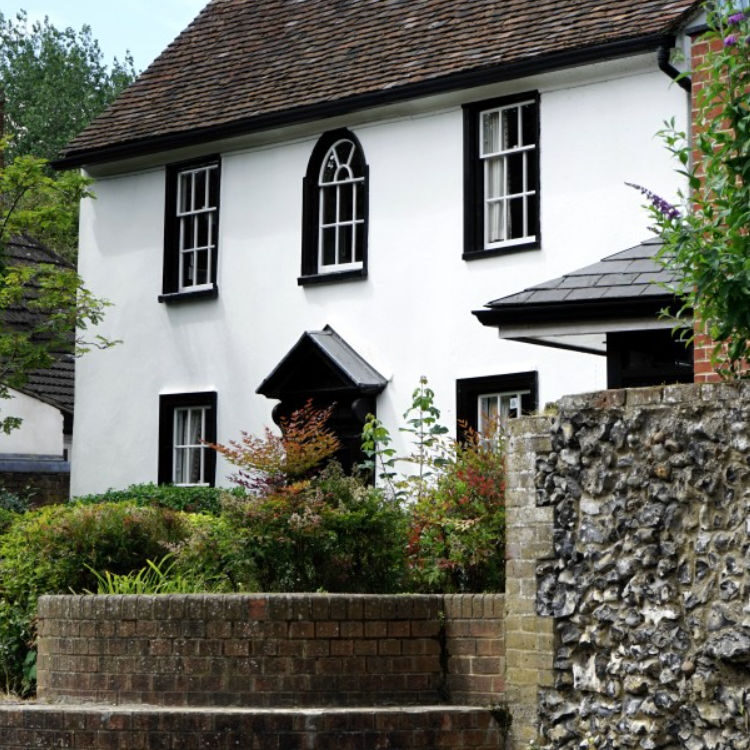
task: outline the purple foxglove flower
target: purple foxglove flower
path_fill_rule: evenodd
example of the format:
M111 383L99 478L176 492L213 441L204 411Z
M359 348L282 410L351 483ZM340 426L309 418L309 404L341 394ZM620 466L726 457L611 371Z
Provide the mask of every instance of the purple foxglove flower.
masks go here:
M724 38L723 43L725 47L735 46L737 42L737 35L731 34Z
M737 25L746 19L745 13L739 12L728 17L728 23L731 25Z

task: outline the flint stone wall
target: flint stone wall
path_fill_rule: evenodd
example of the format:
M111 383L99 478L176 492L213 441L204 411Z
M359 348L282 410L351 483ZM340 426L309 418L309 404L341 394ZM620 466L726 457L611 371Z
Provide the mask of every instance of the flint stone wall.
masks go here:
M603 748L747 749L750 742L750 383L673 386L605 392L561 399L558 416L546 420L552 449L535 452L535 505L553 511L553 555L537 562L536 615L554 619L555 645L551 687L538 685L540 727L543 742L556 749Z

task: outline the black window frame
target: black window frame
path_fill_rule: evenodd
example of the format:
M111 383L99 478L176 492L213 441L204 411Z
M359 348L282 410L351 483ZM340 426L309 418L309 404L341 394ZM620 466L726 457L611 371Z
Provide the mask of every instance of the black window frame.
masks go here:
M529 394L522 402L521 408L524 415L536 413L539 403L538 370L505 374L460 379L456 380L456 433L459 440L466 439L466 427L478 431L478 398L486 394L528 390Z
M159 430L158 453L158 485L174 484L173 463L174 431L174 413L177 408L194 407L208 407L208 413L206 423L206 433L203 439L207 442L216 443L217 439L217 391L199 391L195 392L172 394L161 394L159 398ZM216 452L212 449L206 448L204 467L204 478L209 487L214 487L216 480Z
M368 266L369 202L369 166L366 161L364 149L355 134L347 128L342 128L325 132L318 140L311 154L303 181L301 272L297 283L302 286L366 279ZM331 147L338 141L344 139L349 140L354 143L364 177L364 199L363 214L364 226L362 246L362 268L333 272L320 272L318 259L319 251L319 227L320 191L318 182L323 160Z
M165 209L162 293L158 298L159 302L170 303L200 299L215 299L218 295L217 275L221 205L221 155L214 154L200 158L167 165L165 172ZM180 288L179 269L180 265L179 232L179 219L177 215L177 196L179 175L184 171L209 166L216 166L211 174L215 175L216 207L214 230L215 240L211 256L211 287L193 290Z
M529 91L522 93L470 103L463 105L464 167L464 237L463 260L471 260L528 251L541 248L541 182L540 178L541 150L541 117L540 96L538 91ZM484 238L485 218L484 214L485 206L484 168L480 153L479 121L481 112L498 107L510 106L528 100L533 100L536 107L536 169L535 173L536 189L536 220L534 224L534 239L527 242L514 243L486 249Z

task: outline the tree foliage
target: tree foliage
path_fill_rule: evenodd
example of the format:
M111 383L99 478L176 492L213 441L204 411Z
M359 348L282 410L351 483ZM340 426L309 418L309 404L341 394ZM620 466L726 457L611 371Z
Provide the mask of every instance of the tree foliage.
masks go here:
M679 209L648 192L657 229L664 241L660 259L666 266L675 269L683 281L679 291L684 302L683 313L691 311L715 342L714 363L724 374L736 376L742 372L750 350L750 163L750 21L745 13L708 7L709 30L702 39L708 42L708 50L692 74L695 89L696 133L692 142L670 122L662 134L668 148L680 163L679 173L687 178L689 190L680 196L683 204Z
M113 343L99 336L87 337L87 329L99 323L103 317L107 302L95 297L85 286L73 267L64 264L11 262L7 250L10 244L31 237L53 239L58 231L74 222L79 200L88 194L88 180L80 174L71 172L52 177L46 170L46 161L32 156L21 156L0 169L0 399L11 398L10 389L22 388L33 370L49 367L60 354L82 353L93 347L103 348ZM17 417L0 415L0 430L7 433L21 424ZM24 311L21 323L13 319L12 313L18 310ZM0 155L6 142L0 139Z
M22 10L12 19L0 13L0 88L4 93L5 104L6 132L12 139L5 157L11 160L23 155L32 155L50 160L58 156L62 148L97 115L102 112L135 77L132 57L127 53L122 63L115 58L110 68L103 61L103 55L88 25L77 31L71 28L60 30L50 23L48 18L29 24L26 13Z

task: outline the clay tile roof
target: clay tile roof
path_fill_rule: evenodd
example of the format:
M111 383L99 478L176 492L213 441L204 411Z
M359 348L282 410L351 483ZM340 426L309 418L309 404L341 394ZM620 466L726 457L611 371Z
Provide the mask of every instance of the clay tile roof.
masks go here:
M515 77L533 72L657 47L700 3L688 0L411 0L213 0L117 101L67 146L58 164L69 166L147 152L218 136L237 134L289 122L311 119L375 104Z

